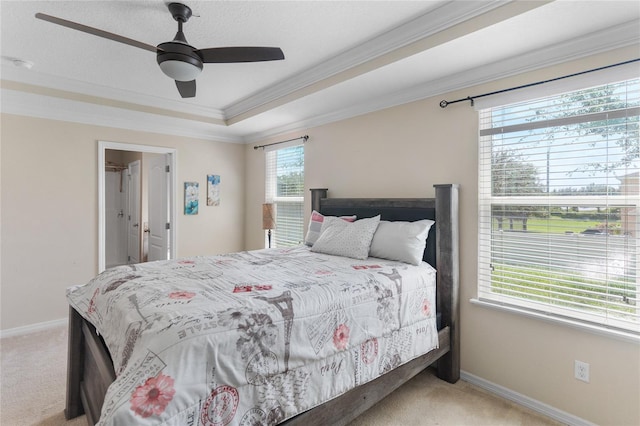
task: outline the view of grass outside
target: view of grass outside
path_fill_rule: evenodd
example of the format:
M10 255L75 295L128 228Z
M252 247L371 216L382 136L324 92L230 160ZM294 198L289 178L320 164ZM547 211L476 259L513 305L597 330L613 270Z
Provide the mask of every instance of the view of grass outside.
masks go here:
M598 229L598 225L602 224L598 221L590 220L574 220L552 217L547 219L537 218L533 218L528 221L528 230L531 232L567 233L567 232L580 233L588 229Z
M532 217L527 219L527 232L534 232L557 233L561 234L569 232L580 233L588 229L598 229L598 226L601 225L601 221L591 220L582 220L558 218L559 217L542 218ZM523 230L523 225L521 220L519 221L514 221L513 230ZM494 223L494 229L498 228L496 223ZM493 222L497 222L496 218Z
M628 277L622 277L610 280L607 286L603 286L602 280L581 277L572 272L565 272L558 270L502 265L494 265L492 276L493 291L501 294L526 298L531 300L577 308L612 311L622 315L635 313L636 307L627 302L635 298L635 280Z

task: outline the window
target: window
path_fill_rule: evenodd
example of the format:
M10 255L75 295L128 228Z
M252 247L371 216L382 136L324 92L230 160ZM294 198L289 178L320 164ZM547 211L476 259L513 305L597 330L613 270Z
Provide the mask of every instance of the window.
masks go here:
M304 238L304 145L297 145L266 152L266 202L273 202L276 206L276 228L273 232L272 247L285 247L300 244Z
M640 80L636 78L539 99L480 110L478 298L482 301L532 313L612 330L640 338L639 278L637 273L640 193L639 126L640 104Z

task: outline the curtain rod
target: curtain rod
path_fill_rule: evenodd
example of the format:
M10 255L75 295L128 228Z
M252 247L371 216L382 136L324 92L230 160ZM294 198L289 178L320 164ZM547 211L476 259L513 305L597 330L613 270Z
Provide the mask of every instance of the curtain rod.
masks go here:
M303 136L287 140L264 145L254 146L254 150L256 150L260 148L264 148L263 149L268 146L280 144L297 140L301 139L305 140L302 142L305 143L309 138L308 134Z
M474 96L470 96L452 101L442 100L439 104L441 108L446 108L448 105L464 101L470 101L470 105L474 107L474 99L484 97L520 89L526 88L551 82L584 74L602 70L635 62L640 61L640 58L630 60L626 61L601 67L588 70L567 75L555 78L527 84L519 86L478 95Z

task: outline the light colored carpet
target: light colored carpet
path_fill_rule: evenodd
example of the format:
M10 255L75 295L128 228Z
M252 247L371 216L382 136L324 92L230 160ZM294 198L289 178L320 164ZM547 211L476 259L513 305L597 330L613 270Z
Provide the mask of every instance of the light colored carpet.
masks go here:
M437 426L464 426L468 425L479 426L557 426L562 424L461 380L452 385L437 378L434 370L428 369L418 375L352 422L349 426Z
M87 426L85 415L67 422L63 413L65 401L67 350L67 326L25 335L0 339L0 379L1 384L0 401L0 425L5 426L54 426L58 425L79 426Z
M67 422L63 415L66 381L67 327L58 327L53 329L22 336L0 339L0 425L5 426L87 426L85 415ZM441 425L462 426L466 425L517 426L558 426L556 422L462 381L452 385L437 379L431 371L427 369L353 422L349 426L420 426Z

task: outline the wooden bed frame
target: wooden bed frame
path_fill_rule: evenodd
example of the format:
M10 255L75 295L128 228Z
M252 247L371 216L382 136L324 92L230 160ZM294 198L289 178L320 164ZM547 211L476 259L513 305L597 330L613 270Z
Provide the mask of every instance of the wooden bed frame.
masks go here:
M431 229L424 260L437 268L437 311L440 316L439 347L375 379L317 407L302 413L284 422L287 425L345 425L381 400L427 367L437 362L437 371L440 378L454 384L460 377L459 314L459 271L458 184L434 185L436 192L435 198L388 198L384 199L362 198L327 198L327 189L311 189L312 209L328 215L346 215L356 214L359 218L370 217L381 213L381 220L406 220L433 219L437 224ZM97 335L95 328L70 306L69 329L69 345L65 418L70 419L86 413L89 425L93 425L98 421L107 388L116 378L111 358L102 338Z

